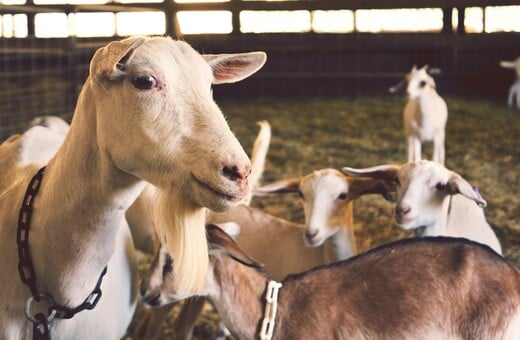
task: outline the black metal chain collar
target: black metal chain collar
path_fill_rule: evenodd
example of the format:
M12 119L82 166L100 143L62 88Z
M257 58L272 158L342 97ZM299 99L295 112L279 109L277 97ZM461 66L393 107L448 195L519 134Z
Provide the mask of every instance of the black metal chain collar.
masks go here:
M19 261L18 266L21 281L29 287L31 294L25 305L25 312L26 316L33 324L33 339L50 339L50 334L51 322L54 318L67 319L71 318L76 314L84 310L92 310L100 300L102 293L100 286L103 278L107 271L107 267L104 268L98 280L95 288L79 306L72 308L56 304L52 296L39 293L36 283L36 276L30 254L29 243L29 235L30 223L33 210L33 201L40 187L45 169L43 166L31 180L28 186L20 209L17 232L17 240ZM40 312L32 315L30 310L33 299L37 302L44 301L50 305L47 316Z

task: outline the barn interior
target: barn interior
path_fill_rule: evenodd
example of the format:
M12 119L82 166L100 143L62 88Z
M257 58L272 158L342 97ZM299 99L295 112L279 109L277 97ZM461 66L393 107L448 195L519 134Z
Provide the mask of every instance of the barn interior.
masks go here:
M135 35L169 36L186 41L200 53L211 54L266 51L266 65L251 77L239 83L213 86L213 95L233 131L248 153L252 150L258 128L257 121L267 120L271 125L272 136L261 183L266 184L280 179L304 175L321 168L368 167L383 164L402 164L407 162L407 144L403 129L403 110L407 99L405 91L390 94L389 88L400 82L413 66L428 65L438 93L446 100L448 111L446 130L446 167L458 173L479 190L488 203L484 213L501 243L505 258L520 267L520 108L507 103L510 88L517 80L514 70L500 66L502 61L513 61L520 56L520 7L515 0L397 1L327 0L217 0L213 1L167 0L130 0L114 1L92 0L3 0L0 5L0 142L26 130L32 118L53 114L71 122L80 90L88 75L90 61L96 50L112 41ZM416 234L395 227L393 205L380 197L368 196L356 200L354 212L356 242L360 252ZM253 197L252 206L288 220L303 223L305 219L298 194L275 197ZM217 338L219 316L209 302L194 329L193 339ZM174 309L161 327L159 339L174 338L173 326L180 307ZM129 329L128 338L139 338L135 333L146 307L140 306ZM140 270L144 272L152 259L151 254L140 254ZM434 146L425 144L423 158L431 158Z

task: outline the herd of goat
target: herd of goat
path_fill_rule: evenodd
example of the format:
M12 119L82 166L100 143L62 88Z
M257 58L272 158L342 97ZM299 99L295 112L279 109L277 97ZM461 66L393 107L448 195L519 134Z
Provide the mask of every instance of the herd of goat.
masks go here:
M401 84L410 96L404 110L404 124L408 147L408 162L401 165L387 164L364 168L321 169L300 177L283 179L261 186L260 182L271 137L270 125L263 120L250 159L230 129L212 97L211 85L240 81L258 71L267 60L264 52L212 55L201 55L185 42L163 37L131 37L100 48L94 55L70 125L56 117L37 118L24 133L7 138L0 146L0 255L4 260L0 286L0 339L119 339L125 336L138 303L150 304L131 337L153 339L175 302L187 299L174 326L177 339L189 339L205 299L188 299L193 296L207 297L214 304L225 326L236 339L520 339L520 271L502 256L501 245L484 214L485 200L462 176L444 167L444 141L448 112L446 103L436 92L434 81L425 68L413 68ZM362 195L380 195L394 205L395 222L401 229L416 230L422 237L401 240L358 254L354 235L353 202ZM250 206L252 196L281 195L299 193L305 216L304 224L291 222ZM139 278L135 249L156 255L147 273ZM433 161L422 160L421 142L434 141ZM509 102L518 104L520 80L511 87ZM501 66L520 68L520 61L503 62Z

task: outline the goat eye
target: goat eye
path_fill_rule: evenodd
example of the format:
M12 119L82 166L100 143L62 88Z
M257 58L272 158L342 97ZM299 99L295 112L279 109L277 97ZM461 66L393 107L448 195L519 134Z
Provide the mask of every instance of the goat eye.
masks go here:
M422 81L419 83L419 87L422 88L426 86L426 81Z
M304 199L304 197L303 193L299 190L298 189L297 193L301 199Z
M345 200L347 197L347 193L341 193L338 197L338 199L343 200Z
M435 188L439 191L443 191L445 189L446 185L446 184L439 182L435 185Z
M157 81L153 76L149 75L144 75L146 76L136 76L132 78L132 83L135 88L141 90L149 90L157 86Z

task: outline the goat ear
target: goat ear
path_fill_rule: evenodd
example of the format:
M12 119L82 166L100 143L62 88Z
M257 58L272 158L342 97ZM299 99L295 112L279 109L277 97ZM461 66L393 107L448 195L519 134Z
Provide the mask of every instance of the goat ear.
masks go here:
M517 66L516 65L514 61L500 61L500 66L504 68L508 68L513 69Z
M215 225L210 224L206 225L206 230L210 247L214 249L219 249L223 251L228 255L239 262L245 265L253 267L261 267L256 261L242 251L230 236L221 229Z
M299 187L301 180L301 176L296 178L291 178L277 181L261 187L257 188L253 191L253 195L258 196L264 196L276 194L295 193L299 191Z
M471 185L458 174L454 172L452 172L447 184L447 190L450 195L460 194L470 199L474 200L479 207L483 208L487 206L487 202L482 198L478 191L473 189Z
M251 52L247 53L231 54L207 55L202 55L211 68L214 76L213 84L234 83L246 78L258 71L265 63L267 58L265 52Z
M367 177L384 180L385 181L395 183L399 183L398 174L402 166L394 165L380 165L378 166L361 169L359 169L348 167L343 167L342 170L343 173L349 176L356 177Z
M364 195L371 194L379 194L383 196L387 201L393 201L394 199L392 192L395 191L395 187L392 182L386 182L382 180L374 178L364 178L346 177L349 184L349 197L356 198Z
M119 41L115 41L108 44L108 45L97 50L92 59L90 65L90 75L98 81L105 79L115 79L125 72L128 63L136 49L145 42L145 37L132 37Z

